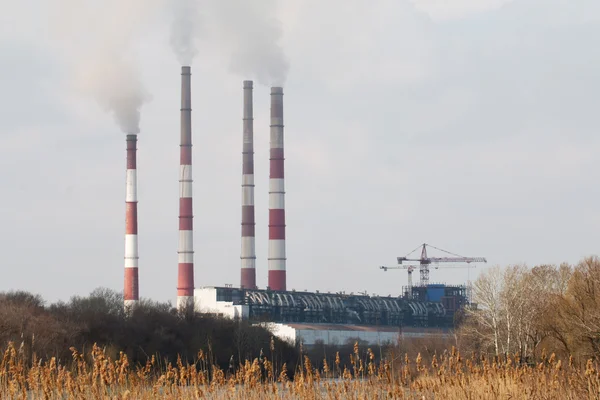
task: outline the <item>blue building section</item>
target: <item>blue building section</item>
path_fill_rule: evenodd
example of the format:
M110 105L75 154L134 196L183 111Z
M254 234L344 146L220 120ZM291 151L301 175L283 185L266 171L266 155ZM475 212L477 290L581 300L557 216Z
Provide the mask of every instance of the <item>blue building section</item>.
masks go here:
M436 302L441 302L442 298L445 294L445 287L447 287L443 284L431 284L427 285L427 301Z
M443 284L430 284L425 286L421 286L403 287L404 298L406 299L424 302L441 303L448 312L452 313L464 307L467 303L467 292L465 286L450 286Z

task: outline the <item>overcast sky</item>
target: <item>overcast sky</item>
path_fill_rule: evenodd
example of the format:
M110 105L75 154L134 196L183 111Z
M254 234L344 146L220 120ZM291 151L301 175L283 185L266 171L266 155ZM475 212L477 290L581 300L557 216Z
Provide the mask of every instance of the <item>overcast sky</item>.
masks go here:
M281 44L290 66L284 89L286 163L287 277L288 289L398 294L407 280L406 271L379 271L378 266L395 264L395 260L424 242L464 255L488 257L488 266L572 262L598 253L600 218L599 120L600 66L600 3L596 0L381 0L308 0L300 2L279 1L275 11L282 28ZM0 247L3 256L0 290L21 289L41 294L49 301L84 295L99 286L122 290L124 257L125 137L111 116L96 101L73 89L71 65L56 34L54 0L0 1ZM192 81L196 286L239 284L242 119L242 80L254 78L231 70L232 39L206 33L192 67ZM180 65L169 45L169 17L160 13L147 18L132 42L131 58L151 99L142 108L138 151L140 296L175 301L177 274ZM255 84L255 138L257 281L261 288L267 283L269 87ZM457 269L432 271L431 282L463 283L487 266L479 264L476 270ZM96 16L79 21L84 30L71 38L85 37L85 27L93 22L112 24L113 17Z

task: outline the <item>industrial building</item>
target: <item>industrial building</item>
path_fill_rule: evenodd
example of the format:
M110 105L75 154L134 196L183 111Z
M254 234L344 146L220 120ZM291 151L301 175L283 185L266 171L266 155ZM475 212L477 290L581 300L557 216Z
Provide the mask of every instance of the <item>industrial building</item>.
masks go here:
M283 87L270 87L270 166L268 191L269 195L267 272L268 287L262 290L256 286L254 150L253 81L243 81L242 134L241 224L240 287L195 287L193 236L192 154L191 71L190 66L181 66L181 82L179 187L177 309L193 309L198 312L248 320L271 328L275 334L287 340L312 344L317 342L340 343L353 338L375 344L392 341L403 335L429 335L431 329L441 333L453 327L456 313L467 303L466 287L429 284L429 265L444 262L478 262L486 259L460 256L433 258L427 256L426 244L421 245L421 258L398 257L398 266L381 269L407 269L410 282L399 297L337 293L299 292L287 290L286 273L286 239L285 208ZM137 136L131 133L127 138L125 269L125 307L135 306L139 299L137 228L137 166L136 162ZM421 286L412 286L412 272L418 267L413 265L401 265L403 261L418 261L421 275Z
M348 324L378 326L453 327L455 309L448 310L441 301L415 300L402 297L387 297L349 294L286 291L254 290L229 287L203 287L195 290L195 307L199 312L216 314L232 318L240 318L260 322ZM452 297L445 300L452 304L460 303L462 299ZM424 288L426 292L437 292L441 289L436 285L432 288ZM421 288L414 287L415 291Z
M415 336L421 337L434 334L438 335L453 328L456 311L466 302L464 287L434 284L429 287L412 287L411 297L374 296L350 294L243 289L231 287L203 287L195 290L195 309L199 312L236 319L244 319L267 326L275 335L287 340L301 340L307 345L314 344L320 339L324 344L343 343L349 338L364 341L370 344L381 344L389 341L394 342L401 336L408 332Z

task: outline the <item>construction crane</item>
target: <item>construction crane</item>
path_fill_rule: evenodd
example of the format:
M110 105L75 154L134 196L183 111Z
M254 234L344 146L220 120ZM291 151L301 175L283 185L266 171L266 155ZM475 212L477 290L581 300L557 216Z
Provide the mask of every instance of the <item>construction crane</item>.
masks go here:
M408 286L410 289L413 285L412 284L412 275L413 271L419 266L411 265L402 265L400 266L389 266L391 267L385 266L380 266L380 269L384 269L382 270L386 271L389 269L406 269L408 273Z
M413 265L402 265L403 261L415 262L419 262L420 282L423 286L429 284L429 267L432 263L437 270L438 264L445 263L462 263L487 262L486 258L482 257L464 257L436 247L428 244L424 243L403 257L397 257L398 267L379 267L385 271L388 269L407 269L409 276L409 286L412 286L412 273L417 266ZM443 252L451 255L455 257L428 257L427 252L427 246ZM421 248L421 257L418 259L414 259L408 258L408 256ZM451 268L453 267L447 266L444 268Z
M400 265L396 266L380 266L380 269L382 269L386 271L390 269L406 269L408 273L408 288L412 288L413 285L412 280L412 275L413 271L419 267L419 265ZM465 266L443 266L444 269L451 268L475 268L475 266L467 265ZM432 268L439 269L437 265Z

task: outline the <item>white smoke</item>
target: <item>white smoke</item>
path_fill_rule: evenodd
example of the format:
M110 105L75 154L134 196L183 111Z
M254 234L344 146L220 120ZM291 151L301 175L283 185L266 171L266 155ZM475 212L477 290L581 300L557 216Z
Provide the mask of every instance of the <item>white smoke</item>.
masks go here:
M205 12L211 16L207 21L211 26L211 33L216 41L222 43L223 48L229 52L229 64L231 71L247 78L256 79L258 83L269 86L284 86L290 66L289 61L282 46L283 30L277 15L277 2L273 0L250 1L246 0L205 0L207 4Z
M114 54L105 60L101 60L91 63L85 63L78 73L77 82L78 88L93 96L104 110L111 113L122 131L126 133L136 134L140 132L140 111L143 104L151 98L144 88L139 78L140 73L132 60L128 60L125 55Z
M180 63L185 66L190 66L194 58L198 53L197 44L196 42L199 35L201 23L199 11L199 0L170 0L170 6L172 10L173 18L171 26L170 44Z
M154 11L158 10L158 0L55 0L55 6L50 21L53 34L58 41L58 51L64 55L67 66L71 69L70 74L74 79L70 82L75 89L95 99L101 107L112 114L122 131L128 133L140 133L140 109L150 98L139 78L140 75L132 48L136 38L150 21Z
M181 65L189 65L197 54L201 39L208 40L203 48L204 53L210 48L216 49L222 54L226 54L231 72L241 75L245 78L252 78L264 85L284 85L290 65L281 44L283 33L280 22L277 17L277 2L273 0L166 0L172 14L170 43Z
M70 68L75 88L92 97L106 110L112 113L123 132L138 133L140 129L140 111L144 103L151 99L139 78L140 74L133 50L136 39L146 33L143 29L157 26L160 14L164 19L165 11L170 11L171 21L170 43L181 65L190 65L194 57L199 53L200 39L207 36L219 53L227 55L231 71L268 86L284 86L289 68L289 63L281 43L283 32L276 14L277 2L272 0L57 0L53 0L53 14L50 19L53 34L57 34L57 51L62 52Z

